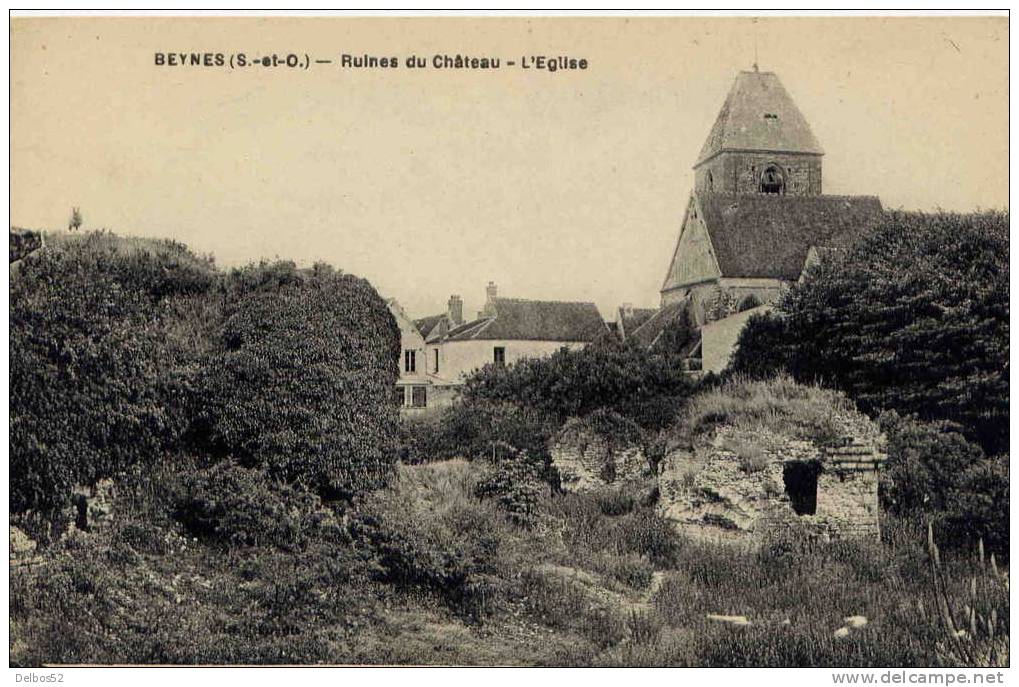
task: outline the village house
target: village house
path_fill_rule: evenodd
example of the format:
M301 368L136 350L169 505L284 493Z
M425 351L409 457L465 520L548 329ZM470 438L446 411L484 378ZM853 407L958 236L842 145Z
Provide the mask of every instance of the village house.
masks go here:
M702 369L718 372L726 366L740 331L752 314L765 311L777 300L785 288L801 279L805 269L832 251L838 250L881 221L883 211L877 196L827 196L822 194L822 150L803 116L774 73L759 71L739 72L695 164L695 187L688 200L673 255L661 291L660 311L629 330L625 336L652 342L664 327L686 313L701 330L701 343L689 351L692 358L702 358Z
M395 389L395 396L398 407L409 409L426 407L428 399L428 387L432 384L425 372L425 339L415 322L410 319L400 305L393 299L388 299L388 306L400 330L401 346L399 365L400 374Z
M401 329L401 376L396 397L407 412L444 406L452 402L459 388L470 374L488 364L508 365L522 358L547 356L560 349L581 347L608 333L609 329L594 303L532 300L497 297L497 285L490 282L486 289L486 303L475 320L463 322L461 297L451 296L447 313L410 321L402 311L394 312Z

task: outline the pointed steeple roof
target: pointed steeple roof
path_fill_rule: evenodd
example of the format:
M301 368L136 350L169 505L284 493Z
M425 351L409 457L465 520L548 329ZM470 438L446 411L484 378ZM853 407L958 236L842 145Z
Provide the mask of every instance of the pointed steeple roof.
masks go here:
M695 167L724 150L748 150L815 154L822 155L823 151L805 119L775 74L771 72L741 71L737 76L697 160Z

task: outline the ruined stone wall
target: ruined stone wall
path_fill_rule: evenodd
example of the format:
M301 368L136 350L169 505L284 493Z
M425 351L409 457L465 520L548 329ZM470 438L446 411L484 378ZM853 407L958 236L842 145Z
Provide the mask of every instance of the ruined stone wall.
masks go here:
M878 492L879 470L886 457L874 445L858 440L853 440L845 446L826 450L824 461L825 469L819 477L816 517L820 523L844 535L853 536L879 536L879 507Z
M614 448L609 440L591 433L581 433L580 436L563 437L551 447L552 460L560 475L561 485L564 490L572 492L588 491L609 485L638 481L644 477L647 471L648 461L642 449L637 446Z
M841 449L822 449L807 441L796 440L766 431L747 432L733 427L724 426L718 429L710 444L690 451L676 451L665 458L659 478L659 512L689 534L719 538L742 538L763 542L786 531L807 531L826 539L850 537L875 537L879 534L878 470L883 459L872 444L862 439L849 439ZM791 463L819 465L816 483L815 512L800 515L795 512L785 480L785 466ZM739 453L753 453L756 459L752 469L747 468L747 456Z

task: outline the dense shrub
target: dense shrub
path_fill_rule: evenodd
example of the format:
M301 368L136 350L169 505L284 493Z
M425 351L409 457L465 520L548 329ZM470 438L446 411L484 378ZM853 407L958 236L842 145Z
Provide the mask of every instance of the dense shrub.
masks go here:
M609 409L600 408L582 417L572 418L565 423L559 435L560 439L570 442L576 442L583 436L594 435L609 443L609 451L631 446L639 442L643 437L640 426L629 418Z
M759 298L754 294L749 294L742 299L741 299L737 307L738 312L742 312L748 310L758 307L762 304Z
M784 320L779 316L769 312L752 315L739 334L733 354L726 370L726 375L738 375L753 379L765 379L787 370L789 341Z
M225 320L215 349L208 354L199 386L195 439L199 446L217 455L233 455L245 465L263 467L272 477L303 484L329 498L348 498L361 491L385 485L395 462L395 442L398 418L391 391L396 380L399 337L396 325L384 302L366 281L319 266L309 272L299 272L290 265L277 264L237 270L230 278Z
M44 568L23 567L12 571L11 633L18 638L12 646L12 665L37 666L46 663L144 664L295 664L335 660L338 641L354 635L374 618L366 569L347 546L316 544L296 555L291 552L257 548L229 551L181 542L168 556L125 556L132 548L92 537L78 537L50 550Z
M305 547L315 526L329 514L322 509L318 497L300 489L272 481L260 469L247 469L227 459L207 469L196 471L184 476L175 504L175 516L192 535L238 547L249 546L266 546L295 551Z
M652 400L661 400L677 407L690 391L692 383L681 371L662 356L652 354L641 348L604 340L576 350L563 349L545 358L524 359L505 367L489 365L468 379L462 391L462 398L467 403L479 401L499 401L515 403L539 412L560 424L568 418L582 416L600 408L607 408L628 416L638 407ZM639 419L649 422L666 422L669 418L649 413Z
M367 551L379 567L379 579L405 589L419 589L439 596L455 610L471 615L484 611L485 579L496 571L495 564L504 533L500 519L492 506L473 497L471 484L459 478L450 480L444 465L434 475L441 483L433 482L428 498L422 498L418 485L406 479L399 482L395 488L378 492L360 503L349 527L358 545Z
M657 355L664 356L670 365L679 365L690 353L691 349L700 339L700 333L692 312L692 308L687 305L682 307L681 311L668 322L652 345L653 352Z
M30 253L39 248L42 244L42 238L39 232L22 229L16 229L12 227L9 234L9 262L14 262L23 258Z
M126 241L104 234L90 234L56 243L26 259L10 288L11 507L13 511L58 509L73 483L91 484L137 462L150 460L177 441L188 422L182 399L186 388L182 354L164 334L170 323L163 308L168 301L210 289L215 281L209 264L190 255L180 244L136 240Z
M469 400L459 399L443 413L439 438L434 444L434 454L439 457L461 457L472 459L491 455L495 443L505 443L549 462L548 442L558 427L557 421L533 407L508 401L475 398Z
M443 413L438 410L418 416L401 416L398 430L397 451L399 459L404 464L414 465L452 456L446 441L447 432Z
M882 496L885 507L897 514L906 515L921 513L938 523L938 530L946 544L953 547L970 547L979 538L983 538L989 548L1001 554L1007 554L1009 538L1009 473L1007 456L986 457L979 446L969 442L961 435L936 424L924 423L889 412L881 416L880 421L888 439L888 461L883 475Z
M953 421L967 437L978 442L989 454L1008 451L1008 391L1009 271L1008 214L992 212L966 215L903 213L891 213L881 227L861 239L844 258L828 260L813 269L802 284L792 287L780 304L786 331L759 326L753 347L748 336L741 339L741 365L751 371L762 366L754 363L784 348L788 367L798 380L821 380L843 389L868 412L891 409L927 420ZM784 346L775 346L777 337L785 341Z
M494 498L516 523L524 525L533 525L537 518L537 508L540 496L547 490L547 465L545 460L540 457L535 457L508 444L499 443L493 444L491 457L484 460L484 468L473 492L480 498Z

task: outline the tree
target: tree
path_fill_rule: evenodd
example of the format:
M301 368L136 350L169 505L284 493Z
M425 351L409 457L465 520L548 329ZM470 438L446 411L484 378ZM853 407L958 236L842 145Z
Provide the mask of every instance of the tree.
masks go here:
M25 262L17 278L10 283L10 467L11 511L57 512L66 503L73 484L89 485L138 463L155 460L180 437L187 422L183 406L184 368L170 330L168 302L181 294L193 295L209 289L213 280L209 267L180 245L161 241L129 253L112 235L89 234L57 245Z
M74 206L72 209L69 221L68 229L71 231L76 231L83 225L83 217L78 206Z
M739 334L734 352L726 370L726 374L739 374L754 379L764 379L786 370L789 344L786 325L782 317L769 312L755 314L751 316Z
M786 294L779 306L785 322L789 369L799 381L819 381L842 388L868 413L889 408L930 421L948 421L991 454L1008 451L1009 277L1008 213L992 212L969 214L931 214L892 212L881 226L860 240L843 259L823 262Z
M234 456L245 467L259 467L275 479L304 486L325 498L348 498L386 484L395 466L398 413L391 396L398 374L399 330L385 303L367 281L318 265L309 272L298 270L290 262L237 270L229 279L226 315L212 349L203 363L194 403L197 413L194 429L197 446L216 457Z
M692 389L692 381L666 356L657 355L642 348L613 341L591 343L583 349L562 349L548 357L523 359L508 367L486 366L467 380L460 395L467 402L484 400L509 402L535 409L560 424L570 417L580 417L600 408L615 410L645 426L667 421L669 413L659 413L659 406L665 405L674 412Z

